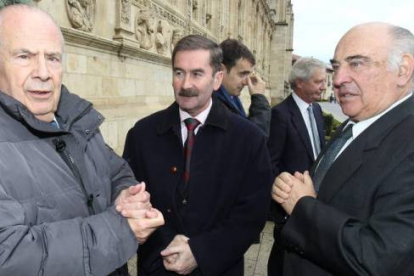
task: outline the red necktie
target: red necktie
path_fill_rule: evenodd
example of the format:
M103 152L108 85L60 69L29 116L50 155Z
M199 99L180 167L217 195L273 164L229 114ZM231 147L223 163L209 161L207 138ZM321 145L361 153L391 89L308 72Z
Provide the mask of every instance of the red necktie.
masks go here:
M184 122L187 128L188 132L187 140L186 141L184 145L185 164L183 177L185 185L186 184L187 184L189 180L190 174L190 165L191 155L194 143L195 138L194 131L196 128L200 123L197 119L191 118L187 118Z

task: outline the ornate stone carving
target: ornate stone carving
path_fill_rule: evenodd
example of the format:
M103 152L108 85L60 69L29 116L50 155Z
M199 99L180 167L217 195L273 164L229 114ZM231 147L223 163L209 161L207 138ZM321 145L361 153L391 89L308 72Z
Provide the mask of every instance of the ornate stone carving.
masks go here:
M131 7L130 0L122 0L122 6L121 21L125 24L129 24L130 20L130 15Z
M136 37L139 43L140 43L140 47L146 50L151 50L154 46L155 42L156 20L155 16L151 8L143 5L136 15Z
M158 24L157 32L156 37L156 48L158 53L164 55L168 55L171 51L170 46L171 48L172 34L172 30L170 24L165 20L160 20Z
M170 45L171 52L171 54L175 46L178 42L184 35L183 29L175 28L172 33L171 46Z
M81 31L92 32L95 20L96 0L66 0L66 7L69 19L73 28L83 30Z

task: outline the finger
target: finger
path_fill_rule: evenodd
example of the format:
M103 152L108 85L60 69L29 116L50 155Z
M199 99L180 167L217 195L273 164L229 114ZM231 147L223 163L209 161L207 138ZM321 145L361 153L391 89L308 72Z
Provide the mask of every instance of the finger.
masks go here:
M174 263L178 260L179 256L178 254L170 254L172 255L163 256L163 260L164 260L170 264Z
M126 218L141 219L146 218L146 211L148 211L144 209L140 210L128 209L124 209L126 210L121 210L121 215Z
M248 76L247 79L247 84L250 89L253 85L251 78L251 76Z
M150 202L135 202L131 203L125 202L126 203L121 203L116 205L116 209L119 213L120 212L123 210L143 210L143 209L147 210L151 210L152 206Z
M128 188L128 192L132 195L134 195L138 193L142 190L143 186L139 183L133 186L131 186Z
M291 189L293 186L292 181L287 181L287 182L280 179L277 179L273 186L274 188L278 187L280 189L286 191L284 192L290 193Z
M291 185L285 182L280 180L281 181L277 181L273 187L274 188L280 188L278 189L282 190L287 193L290 193L292 189L293 185Z
M166 270L170 271L174 271L176 270L175 267L175 263L177 262L174 262L170 263L165 260L163 260L163 263Z
M260 76L259 74L255 74L254 76L258 82L263 82L263 81Z
M146 191L141 191L140 193L133 195L130 196L125 199L124 202L130 202L128 203L137 202L149 202L150 200L150 194Z
M305 171L303 176L304 180L304 183L308 185L312 185L313 187L313 182L311 177L309 173L309 171Z
M151 219L159 217L158 216L159 212L157 212L153 209L149 209L151 210L147 210L145 214L146 219L147 218L151 218Z
M274 196L271 197L279 204L282 204L286 201L282 198L277 196L272 197Z
M289 199L290 193L286 192L283 190L279 189L279 187L276 187L273 194L276 196L283 198L285 200Z
M248 78L250 82L252 85L256 85L258 83L258 79L257 79L256 75L250 75L250 77Z
M294 175L294 177L302 182L304 182L304 178L303 174L299 172L295 172Z
M164 256L168 256L174 254L178 254L182 252L183 251L183 247L179 245L177 246L170 246L165 249L162 252L161 250L161 255Z
M293 182L292 181L293 177L290 173L284 172L283 172L276 178L291 186L293 185Z

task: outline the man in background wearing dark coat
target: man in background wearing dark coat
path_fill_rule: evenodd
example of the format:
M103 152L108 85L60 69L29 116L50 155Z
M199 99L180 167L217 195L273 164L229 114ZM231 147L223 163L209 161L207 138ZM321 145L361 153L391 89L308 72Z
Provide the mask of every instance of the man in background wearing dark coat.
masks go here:
M239 41L234 39L228 39L223 41L220 45L223 52L223 79L222 84L216 93L220 101L232 112L249 120L263 131L266 137L269 137L270 115L270 105L264 94L266 87L266 83L252 71L256 63L255 57L247 47ZM246 114L240 99L241 92L247 84L251 99L251 103L248 115Z
M313 58L301 58L293 65L289 80L293 93L287 97L284 101L272 108L272 115L270 133L268 144L274 177L285 171L292 174L297 171L302 172L310 168L325 144L324 123L322 112L320 105L315 102L321 98L321 93L325 91L326 87L326 65L322 62ZM275 223L274 236L275 241L269 258L268 267L268 274L271 276L281 275L283 264L283 255L284 249L281 244L280 235L281 230L285 221L285 213L277 203L273 203L273 215Z
M223 74L221 70L222 52L217 44L202 36L192 35L184 38L176 45L172 55L174 102L170 107L141 120L129 131L126 142L124 156L131 166L137 178L146 182L153 206L160 210L165 216L166 226L159 228L145 244L139 247L138 270L139 275L171 275L182 274L214 276L223 275L244 275L243 255L263 228L270 200L269 192L272 182L270 162L263 133L250 122L232 113L219 101L212 97L213 91L220 86Z
M343 112L350 118L342 124L313 166L311 178L308 172L291 174L284 172L277 178L273 187L273 196L290 216L282 231L282 240L289 250L285 255L283 275L310 275L315 276L338 275L395 275L406 276L413 275L414 269L414 102L413 94L414 50L414 35L406 29L388 24L376 22L363 24L353 28L344 35L338 44L332 61L334 90Z

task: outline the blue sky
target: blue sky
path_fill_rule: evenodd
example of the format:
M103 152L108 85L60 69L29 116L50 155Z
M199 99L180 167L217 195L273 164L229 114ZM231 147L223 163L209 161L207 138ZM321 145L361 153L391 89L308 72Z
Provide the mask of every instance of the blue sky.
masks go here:
M345 32L354 26L365 22L378 21L386 22L401 26L408 29L414 33L414 22L413 18L414 10L414 0L292 0L295 17L294 30L294 54L302 56L312 56L328 63L333 56L336 44Z

